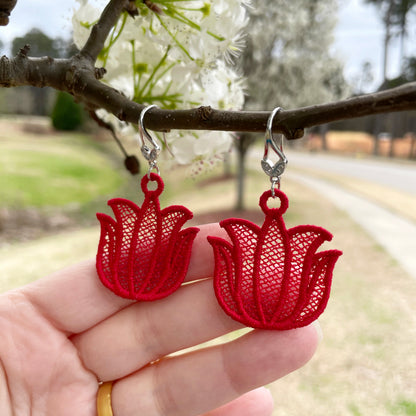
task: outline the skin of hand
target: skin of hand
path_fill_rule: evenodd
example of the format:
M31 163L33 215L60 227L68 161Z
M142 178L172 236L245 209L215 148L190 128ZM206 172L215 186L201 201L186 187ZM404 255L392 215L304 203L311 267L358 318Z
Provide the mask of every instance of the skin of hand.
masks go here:
M311 358L319 342L319 332L314 325L288 331L254 330L230 342L178 354L174 353L210 340L243 327L226 315L217 303L212 286L213 257L212 250L205 237L209 235L225 236L217 224L203 225L195 241L186 281L190 282L168 297L155 302L134 302L116 296L102 285L97 276L94 261L87 261L58 272L22 288L0 295L0 415L5 416L95 416L98 382L113 380L112 403L114 416L184 416L199 415L222 416L271 416L274 402L269 392L263 386L299 368Z

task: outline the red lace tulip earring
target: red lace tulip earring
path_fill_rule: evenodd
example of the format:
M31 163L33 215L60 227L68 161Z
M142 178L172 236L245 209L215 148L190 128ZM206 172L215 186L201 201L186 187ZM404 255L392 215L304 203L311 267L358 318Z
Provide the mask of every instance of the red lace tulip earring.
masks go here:
M227 219L220 222L220 226L226 230L231 242L217 237L207 237L214 250L215 261L214 280L215 293L219 303L226 313L234 319L248 326L255 328L285 330L305 326L318 318L325 308L329 297L334 266L342 252L335 250L316 252L321 244L332 239L332 235L323 228L312 225L300 225L287 230L282 216L288 208L288 198L280 189L280 177L284 171L287 163L282 146L282 135L278 146L272 133L273 118L280 108L276 108L269 117L265 140L265 151L261 164L264 171L271 179L271 189L262 194L259 204L265 216L262 227L243 219ZM280 208L270 208L267 203L271 198L280 200ZM280 159L274 164L268 157L270 147Z
M101 233L96 260L96 266L99 278L106 287L121 297L143 301L151 301L165 297L174 292L182 283L188 268L193 241L199 229L194 227L181 230L182 226L193 217L192 212L183 206L169 206L160 210L159 197L165 187L156 161L161 148L144 127L144 116L148 110L156 106L152 105L145 108L141 113L139 121L139 132L142 143L141 151L149 163L149 172L141 179L141 187L144 194L144 200L141 207L129 200L118 198L108 201L108 205L112 208L115 218L98 212L97 217L101 225ZM145 139L150 142L150 148L146 143ZM151 183L155 189L150 189ZM153 173L154 168L157 173Z

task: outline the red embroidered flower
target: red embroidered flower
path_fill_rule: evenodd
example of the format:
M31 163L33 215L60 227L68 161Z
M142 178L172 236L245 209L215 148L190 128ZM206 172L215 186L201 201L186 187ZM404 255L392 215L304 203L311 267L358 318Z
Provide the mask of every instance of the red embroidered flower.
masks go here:
M336 261L342 252L335 250L316 252L321 243L332 239L332 235L323 228L311 225L301 225L287 230L282 216L288 207L288 199L284 193L276 190L276 195L281 202L280 208L268 208L267 201L271 196L271 191L265 192L260 199L260 205L266 216L262 228L244 219L228 219L219 223L229 234L231 242L215 237L208 237L215 254L214 288L218 301L227 314L243 324L256 328L285 330L307 325L316 319L324 311L329 297L333 270Z
M185 222L192 218L192 212L182 206L170 206L160 211L159 197L165 185L159 175L152 173L143 177L141 185L145 198L141 207L128 200L119 198L113 199L108 202L114 212L115 220L107 215L99 213L97 217L101 224L101 233L96 262L97 271L100 279L105 286L121 297L132 299L149 301L159 299L169 295L177 289L183 281L188 268L193 241L199 229L194 227L181 230ZM150 190L146 187L150 181L157 182L157 190Z

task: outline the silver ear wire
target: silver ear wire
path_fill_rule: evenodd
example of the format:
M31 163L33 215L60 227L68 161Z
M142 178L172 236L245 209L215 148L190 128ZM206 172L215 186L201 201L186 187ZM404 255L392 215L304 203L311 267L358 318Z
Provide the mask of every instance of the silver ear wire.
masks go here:
M280 142L278 144L273 136L272 127L274 118L277 113L282 110L281 107L276 107L269 116L265 136L265 146L263 158L261 161L261 165L264 172L269 176L271 183L271 192L273 197L275 197L275 185L277 185L280 190L280 178L284 171L288 162L288 161L283 151L283 134L279 135ZM270 147L279 158L276 163L269 159L269 155Z
M146 129L144 125L144 117L147 111L158 106L154 105L149 105L142 110L140 114L138 126L140 138L142 143L141 148L141 153L149 163L149 168L148 175L154 169L156 169L159 175L160 173L157 163L157 159L160 153L161 148L155 140L149 133ZM147 146L145 139L150 143L151 147Z

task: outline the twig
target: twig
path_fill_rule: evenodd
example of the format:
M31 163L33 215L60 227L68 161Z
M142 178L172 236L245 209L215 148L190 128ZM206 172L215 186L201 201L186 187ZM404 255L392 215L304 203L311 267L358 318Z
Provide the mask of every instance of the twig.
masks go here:
M96 122L98 126L103 128L109 131L124 156L124 163L127 170L133 175L140 173L140 163L135 155L128 155L128 154L120 140L116 134L114 126L110 123L105 122L105 121L98 117L94 110L90 110L89 113L91 118Z
M128 154L117 135L114 126L110 123L106 122L97 116L96 112L94 111L89 111L89 114L92 120L94 120L98 126L107 130L110 132L114 140L123 154L126 159L129 155Z
M93 27L89 37L86 43L80 52L80 55L89 57L93 63L96 61L99 54L104 47L105 42L111 30L116 24L123 10L127 10L130 4L129 0L111 0L105 8L101 15L99 20Z

